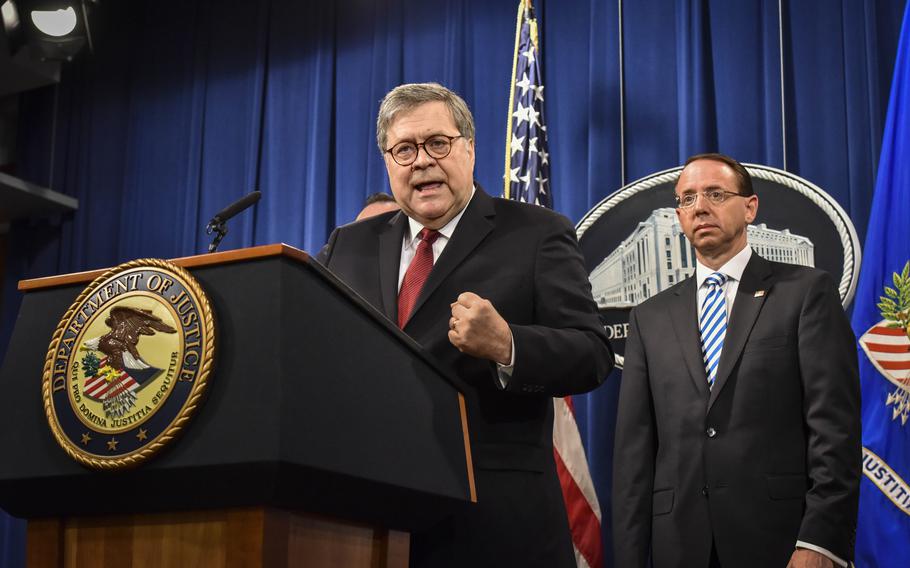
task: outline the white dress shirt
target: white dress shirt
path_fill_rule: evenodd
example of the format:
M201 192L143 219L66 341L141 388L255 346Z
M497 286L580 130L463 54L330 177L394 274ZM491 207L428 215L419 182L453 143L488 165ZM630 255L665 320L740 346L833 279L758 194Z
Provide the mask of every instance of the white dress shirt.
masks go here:
M720 272L728 278L724 285L724 292L726 304L727 320L729 322L738 287L745 269L753 253L751 247L747 245L746 247L723 265L717 271L706 266L697 260L696 265L697 302L696 309L702 304L708 293L707 287L703 285L706 279L715 272ZM802 541L796 541L796 547L815 551L824 555L840 566L847 567L848 563L824 548Z
M701 306L708 293L708 288L703 284L712 273L719 272L725 275L727 280L723 286L726 306L726 314L728 325L739 284L746 266L753 255L751 247L747 246L716 271L696 260L697 308Z

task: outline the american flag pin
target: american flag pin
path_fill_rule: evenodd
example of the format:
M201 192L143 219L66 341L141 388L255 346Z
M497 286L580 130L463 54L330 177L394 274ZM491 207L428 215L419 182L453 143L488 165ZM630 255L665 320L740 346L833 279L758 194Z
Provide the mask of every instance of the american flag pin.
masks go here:
M754 293L754 297L756 298L763 297L765 294L765 290L759 290Z

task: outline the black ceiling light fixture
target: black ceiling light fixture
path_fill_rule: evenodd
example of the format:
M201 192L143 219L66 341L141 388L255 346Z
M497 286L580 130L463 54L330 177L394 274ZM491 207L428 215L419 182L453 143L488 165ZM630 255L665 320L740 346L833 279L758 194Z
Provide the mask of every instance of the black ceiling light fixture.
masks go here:
M87 45L92 51L92 42L89 21L89 13L98 0L0 0L0 13L10 48L15 50L26 45L31 46L40 59L50 61L71 61L75 55Z

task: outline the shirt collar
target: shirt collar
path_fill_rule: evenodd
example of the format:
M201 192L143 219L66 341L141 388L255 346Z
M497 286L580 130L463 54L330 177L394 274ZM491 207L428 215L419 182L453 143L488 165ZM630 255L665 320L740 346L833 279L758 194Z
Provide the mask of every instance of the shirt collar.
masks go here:
M440 236L449 239L453 234L456 227L474 196L476 190L476 186L474 186L470 197L468 201L459 213L454 216L448 223L439 229ZM412 247L416 246L417 236L424 226L408 216L409 234L405 234L406 247Z
M740 281L746 266L752 255L752 248L747 244L742 250L718 269L714 270L704 265L700 261L696 260L696 271L697 287L699 288L703 285L706 278L715 272L721 272L730 280Z

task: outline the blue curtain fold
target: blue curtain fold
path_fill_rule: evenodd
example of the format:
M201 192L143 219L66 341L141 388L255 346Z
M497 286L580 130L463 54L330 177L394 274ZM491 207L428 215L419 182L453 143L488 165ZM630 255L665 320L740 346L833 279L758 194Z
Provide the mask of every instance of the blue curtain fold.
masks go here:
M432 3L386 1L190 0L165 8L157 1L101 2L93 23L95 51L66 66L60 85L22 94L18 176L79 198L80 211L61 218L15 223L11 230L0 329L0 354L4 353L18 308L18 279L104 267L140 257L170 258L203 252L210 238L202 229L214 212L255 188L264 192L258 207L231 220L222 250L281 241L317 252L334 226L352 221L367 194L388 190L384 165L375 143L375 116L381 96L401 82L440 81L464 95L477 121L476 179L492 194L501 194L506 118L518 0L442 0ZM784 167L784 124L787 168L821 186L847 210L861 235L865 235L904 0L807 0L783 2L783 70L781 74L778 0L735 2L716 0L538 0L554 208L576 221L600 200L623 185L652 172L675 166L694 152L721 151L745 161ZM575 399L576 412L604 513L604 533L609 545L609 501L617 379L594 393ZM21 527L0 518L0 568L22 564Z

